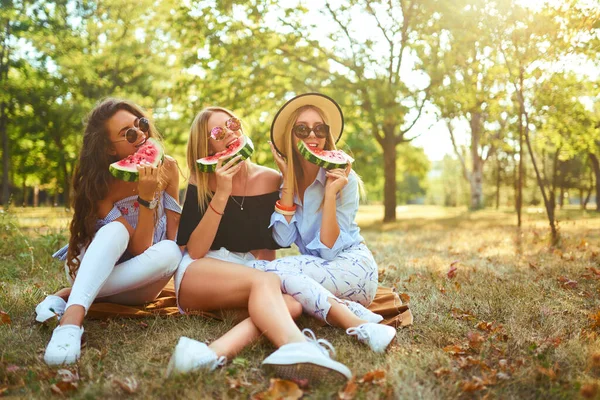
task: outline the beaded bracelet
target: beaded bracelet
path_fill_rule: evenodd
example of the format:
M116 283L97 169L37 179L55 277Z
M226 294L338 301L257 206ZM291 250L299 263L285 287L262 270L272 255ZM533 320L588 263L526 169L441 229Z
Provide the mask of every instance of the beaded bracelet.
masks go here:
M291 206L286 206L281 204L280 200L277 200L275 204L275 206L281 210L286 211L295 211L296 209L296 204L294 204Z
M221 216L225 214L223 213L221 213L216 210L209 201L209 207L217 214Z

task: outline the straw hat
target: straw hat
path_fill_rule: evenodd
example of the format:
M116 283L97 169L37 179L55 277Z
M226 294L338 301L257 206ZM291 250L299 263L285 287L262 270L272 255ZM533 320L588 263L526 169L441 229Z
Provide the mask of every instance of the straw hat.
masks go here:
M273 121L271 128L271 140L278 152L284 156L286 156L285 152L284 133L285 126L293 112L302 107L307 105L311 105L320 109L324 114L330 127L330 132L336 144L342 135L344 124L343 114L339 105L331 98L325 95L318 93L307 93L296 96L283 105L277 113Z

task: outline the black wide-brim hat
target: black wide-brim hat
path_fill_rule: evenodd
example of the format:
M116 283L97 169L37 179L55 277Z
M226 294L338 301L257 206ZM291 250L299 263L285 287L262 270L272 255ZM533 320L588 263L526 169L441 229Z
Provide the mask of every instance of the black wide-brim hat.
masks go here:
M282 106L275 116L271 128L271 140L274 145L276 150L285 157L285 153L284 132L285 126L293 112L304 106L311 105L320 109L324 114L330 128L330 132L336 144L341 137L344 126L344 120L342 111L339 105L331 98L325 95L318 93L306 93L294 97Z

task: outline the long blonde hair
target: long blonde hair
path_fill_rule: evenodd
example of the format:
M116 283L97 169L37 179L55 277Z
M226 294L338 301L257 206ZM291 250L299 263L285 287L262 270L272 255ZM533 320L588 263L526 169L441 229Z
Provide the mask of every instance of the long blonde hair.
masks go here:
M328 120L322 110L312 105L305 105L294 111L290 116L284 127L283 139L284 139L285 152L287 155L287 169L289 178L291 179L294 185L294 190L297 194L299 190L298 182L304 179L304 172L302 167L300 155L295 150L292 130L301 113L307 110L313 110L319 114L325 124L328 124ZM331 133L329 133L326 138L324 149L327 150L335 150L336 148L335 142Z
M208 119L216 112L222 112L227 114L232 117L239 118L231 111L222 107L212 106L201 110L196 116L191 126L188 142L186 158L190 177L194 177L197 188L198 196L198 202L201 213L205 213L206 205L211 201L213 194L209 188L209 173L201 172L197 166L196 161L197 159L209 156L209 144ZM244 124L242 124L241 132L244 133Z
M320 108L312 105L305 105L294 111L290 116L289 120L285 124L283 136L285 149L285 153L288 155L286 159L287 165L288 176L294 183L294 192L299 193L299 187L298 182L304 179L304 173L301 162L301 157L294 148L292 130L300 114L308 109L313 110L319 114L325 124L329 124L328 120ZM364 184L360 176L354 170L353 172L357 179L359 194L360 199L366 199L366 193L364 188ZM324 150L336 150L336 144L331 133L329 133L326 138Z

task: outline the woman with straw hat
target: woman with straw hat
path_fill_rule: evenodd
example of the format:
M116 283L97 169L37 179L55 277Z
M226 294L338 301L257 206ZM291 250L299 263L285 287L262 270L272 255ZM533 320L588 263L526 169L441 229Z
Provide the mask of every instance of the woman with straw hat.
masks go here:
M282 246L297 245L302 255L281 258L270 262L264 270L281 275L283 292L292 295L301 304L306 312L334 326L343 327L349 335L353 335L377 352L384 352L396 336L395 328L378 324L383 318L366 309L375 296L378 283L378 268L373 256L365 244L355 220L362 183L349 162L345 168L327 170L305 159L298 149L298 142L302 141L307 148L315 151L324 150L333 150L343 131L344 121L341 109L333 99L320 93L307 93L295 97L286 103L276 115L271 127L271 146L273 155L283 177L280 200L276 204L271 219L274 238ZM307 285L302 279L317 281L320 285Z

